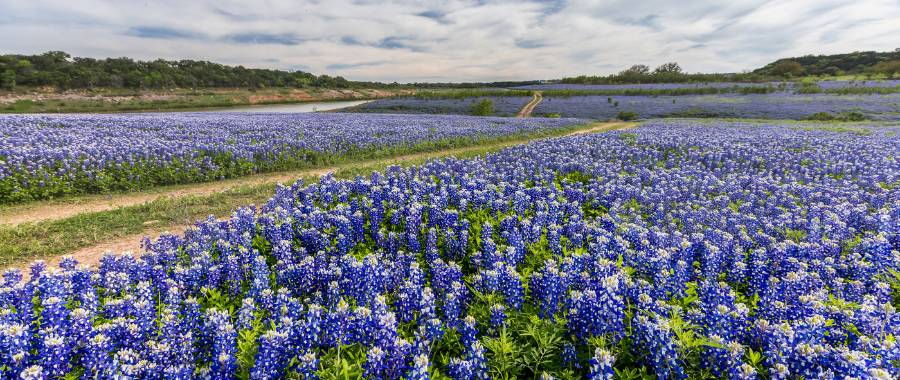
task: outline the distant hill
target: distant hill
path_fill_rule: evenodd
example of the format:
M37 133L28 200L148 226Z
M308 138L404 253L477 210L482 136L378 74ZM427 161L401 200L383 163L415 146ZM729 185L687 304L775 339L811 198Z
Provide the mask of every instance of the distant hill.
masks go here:
M60 89L116 88L139 89L204 88L303 88L307 87L339 89L380 88L454 88L511 87L540 83L533 81L467 83L386 83L348 80L340 76L316 75L301 71L290 71L232 66L207 61L185 60L163 60L141 61L126 57L101 59L73 57L63 51L52 51L37 55L26 55L12 54L0 55L0 89L10 90L16 87L54 87Z
M752 72L758 74L780 76L787 72L793 71L797 75L829 75L860 74L868 72L877 65L900 60L900 48L890 52L882 52L868 51L829 55L808 55L800 57L782 58Z
M49 86L65 89L74 89L100 87L109 88L196 88L237 87L252 88L275 87L317 87L330 88L381 87L385 84L366 82L353 82L339 76L315 75L306 72L248 68L241 66L230 66L207 61L185 60L166 60L140 61L125 57L100 59L75 57L60 51L52 51L37 55L20 55L16 54L0 55L0 87L10 89L19 86Z
M900 48L890 52L877 52L873 51L831 55L806 56L780 59L751 72L735 73L684 73L675 62L661 65L654 70L643 64L637 64L614 74L603 76L591 76L585 75L563 78L557 82L568 84L613 84L707 82L757 82L776 81L810 75L878 74L890 77L900 74Z

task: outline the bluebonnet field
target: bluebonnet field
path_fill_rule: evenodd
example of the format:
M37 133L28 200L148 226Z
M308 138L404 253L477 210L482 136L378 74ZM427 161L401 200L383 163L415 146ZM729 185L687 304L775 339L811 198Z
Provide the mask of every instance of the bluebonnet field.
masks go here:
M836 88L868 87L895 87L900 86L900 79L894 79L890 80L829 80L817 81L816 84L823 89Z
M485 100L492 100L495 116L514 116L533 98L529 96L486 96L478 97L457 99L451 98L447 99L425 98L405 97L381 99L342 110L346 112L373 113L429 114L457 114L466 115L471 114L473 104Z
M900 80L884 80L854 81L827 80L814 82L773 82L757 83L735 82L621 84L592 85L572 84L543 84L513 87L517 90L544 90L543 101L533 110L536 116L546 115L598 119L610 119L619 116L619 112L632 112L642 119L674 117L714 117L737 118L792 119L820 118L825 114L839 118L844 114L854 112L864 119L877 120L900 120ZM349 109L353 112L471 114L471 105L483 99L493 100L499 116L512 116L532 98L519 96L491 96L449 99L404 97L377 100Z
M43 116L39 115L0 115L0 203L46 198L71 194L140 189L158 185L214 180L260 172L296 168L332 162L343 156L385 154L398 151L434 148L489 138L544 131L573 125L580 122L576 120L481 118L454 116L414 116L306 113L296 114L262 114L170 113L160 114Z
M5 272L0 297L0 337L2 376L31 379L74 373L87 377L190 378L438 378L471 379L533 377L544 373L557 378L638 378L644 374L661 378L897 378L900 374L900 315L896 310L900 296L900 181L900 126L825 127L801 123L760 124L686 121L654 121L633 130L539 141L473 160L448 159L345 181L325 177L317 183L281 187L262 209L241 208L227 221L204 221L184 234L146 242L143 257L106 255L96 271L65 259L57 269L34 263L27 282L18 271Z
M555 97L545 96L542 102L533 110L536 116L553 114L571 117L602 119L615 118L620 111L633 112L640 118L681 117L715 117L738 118L789 119L799 120L807 118L819 113L838 115L842 113L857 112L872 120L900 120L900 93L889 94L853 95L772 93L739 95L730 94L671 96L589 96Z
M766 87L783 88L787 89L791 84L787 82L765 82L761 83L743 82L690 82L686 83L642 83L620 84L574 84L554 83L529 85L513 87L515 89L548 91L546 90L595 90L599 91L606 90L656 90L689 89L716 88L725 89L735 87Z
M678 89L717 88L746 87L771 87L789 91L793 89L802 87L800 82L763 82L759 83L749 82L690 82L686 83L654 83L632 84L601 84L597 85L581 84L542 84L514 87L515 89L536 90L627 90L632 89L655 90ZM900 86L900 80L824 80L813 82L823 89L863 87L893 87Z

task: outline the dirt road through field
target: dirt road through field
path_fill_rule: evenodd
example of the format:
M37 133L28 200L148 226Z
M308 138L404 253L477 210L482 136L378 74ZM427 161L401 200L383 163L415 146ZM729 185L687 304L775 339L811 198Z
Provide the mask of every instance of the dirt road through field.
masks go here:
M522 108L516 116L516 117L520 118L524 118L531 117L531 115L536 106L542 101L542 96L540 91L536 91L533 96L532 100Z
M241 186L250 186L277 183L290 183L300 178L319 177L328 173L344 170L374 170L387 164L414 164L425 160L476 153L495 151L534 140L527 139L490 143L484 145L405 155L313 169L257 175L224 181L181 186L149 193L116 195L104 197L89 197L78 199L70 203L37 204L22 208L22 214L16 214L6 209L0 218L3 223L29 223L62 219L84 213L102 212L122 207L137 205L165 197L208 196ZM155 238L164 233L182 234L189 226L183 224L159 226L147 221L148 227L141 232L101 241L95 244L79 248L67 253L83 264L96 265L106 252L131 252L139 256L141 249L141 242L144 236ZM580 135L632 128L638 124L631 122L598 122L569 133L563 136ZM64 255L43 258L49 266L55 266ZM26 258L21 262L10 266L24 268L32 258ZM244 204L234 204L233 209ZM227 217L227 213L216 217Z
M0 208L0 225L15 226L21 224L63 219L79 214L103 211L150 202L161 198L191 196L204 196L237 188L272 183L291 183L297 179L305 177L317 177L349 167L370 165L374 163L395 161L399 163L425 158L445 156L480 148L476 147L450 149L432 152L413 153L394 157L315 168L259 174L219 181L161 187L141 192L123 194L83 196L51 201L9 206ZM587 128L576 130L572 134L594 133L607 130L623 123L596 123ZM525 141L510 141L506 146L521 143Z

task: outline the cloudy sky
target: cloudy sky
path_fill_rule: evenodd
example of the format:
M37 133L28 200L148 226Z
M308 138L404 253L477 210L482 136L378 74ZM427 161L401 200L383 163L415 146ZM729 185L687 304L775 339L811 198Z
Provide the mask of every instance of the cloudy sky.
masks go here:
M62 50L76 56L187 59L203 59L224 63L342 75L350 79L390 81L453 81L549 79L582 74L609 74L637 62L653 66L668 61L678 61L689 72L735 72L752 69L780 57L871 50L887 51L900 47L900 0L680 1L658 0L574 1L405 1L393 2L333 0L313 1L226 1L194 0L184 1L0 0L0 53L38 53L49 50Z

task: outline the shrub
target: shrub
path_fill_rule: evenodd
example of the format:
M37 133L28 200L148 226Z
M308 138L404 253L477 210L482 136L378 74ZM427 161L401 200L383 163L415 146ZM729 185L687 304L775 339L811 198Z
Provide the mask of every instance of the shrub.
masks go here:
M630 111L620 111L617 116L618 120L628 121L637 119L638 115L634 112Z
M716 112L697 107L692 107L681 111L670 113L667 117L697 118L714 118L723 116L716 113Z
M850 111L848 112L843 112L837 115L832 114L827 112L820 112L812 114L806 117L806 120L821 121L852 121L850 122L863 121L868 120L868 117L864 114L858 111Z
M823 121L830 121L835 120L835 116L827 112L817 112L806 117L806 120Z
M472 115L479 116L491 116L494 112L494 105L492 100L488 99L485 99L473 104L471 111Z
M779 63L775 65L772 69L772 74L784 77L789 77L798 76L803 74L805 70L803 66L799 63L795 61L788 60Z
M889 79L892 79L898 73L900 73L900 60L893 60L881 62L875 65L871 68L871 72L883 74Z
M844 121L863 121L868 119L868 117L864 114L858 111L851 111L849 112L845 112L840 115L840 119Z
M0 88L11 91L15 89L16 85L16 75L15 71L9 69L0 74Z

